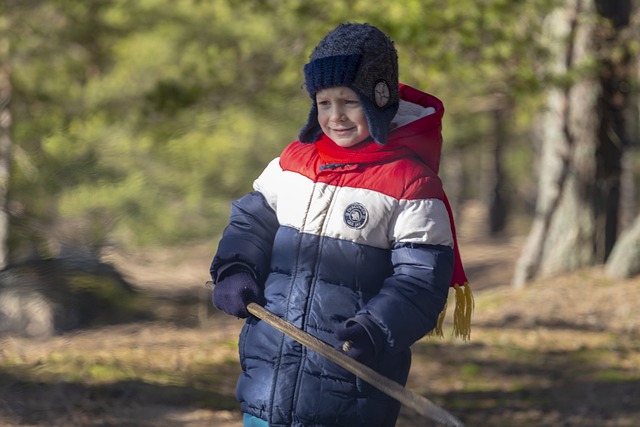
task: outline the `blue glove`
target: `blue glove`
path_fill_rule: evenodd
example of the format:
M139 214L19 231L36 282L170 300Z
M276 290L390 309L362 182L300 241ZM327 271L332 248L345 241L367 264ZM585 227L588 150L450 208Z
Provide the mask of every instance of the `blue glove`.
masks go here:
M240 318L247 318L250 314L246 307L250 302L263 303L263 297L262 289L251 274L243 271L232 274L224 278L216 284L213 290L213 303L216 308L230 315Z
M339 341L343 341L341 349L348 355L354 359L366 365L371 365L376 356L376 347L369 334L365 328L360 323L354 322L348 322L346 326L336 331L335 334Z

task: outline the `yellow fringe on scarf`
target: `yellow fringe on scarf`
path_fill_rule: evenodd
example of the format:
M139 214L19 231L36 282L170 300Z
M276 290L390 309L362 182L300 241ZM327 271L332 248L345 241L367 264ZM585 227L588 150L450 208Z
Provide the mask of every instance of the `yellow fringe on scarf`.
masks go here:
M470 340L471 330L471 318L475 303L471 289L467 282L463 286L454 285L455 295L455 307L453 317L453 335L460 338L464 341ZM438 318L436 327L427 335L443 337L443 325L447 310L448 303L443 309Z

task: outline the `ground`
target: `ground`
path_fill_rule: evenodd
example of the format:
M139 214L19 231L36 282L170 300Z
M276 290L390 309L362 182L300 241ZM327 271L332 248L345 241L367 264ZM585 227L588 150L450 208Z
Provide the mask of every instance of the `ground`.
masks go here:
M468 343L451 338L422 340L414 345L414 360L407 388L443 407L472 427L533 426L631 427L640 425L640 340L639 292L640 278L621 282L610 280L597 268L534 282L519 292L508 285L524 238L520 235L489 239L482 233L482 211L476 206L468 206L459 233L462 253L476 298L473 333ZM83 330L45 339L0 336L0 426L114 426L241 427L240 414L233 395L238 368L236 338L242 322L211 310L205 283L214 242L177 250L138 254L111 253L108 257L151 301L161 320ZM397 427L438 425L403 407Z

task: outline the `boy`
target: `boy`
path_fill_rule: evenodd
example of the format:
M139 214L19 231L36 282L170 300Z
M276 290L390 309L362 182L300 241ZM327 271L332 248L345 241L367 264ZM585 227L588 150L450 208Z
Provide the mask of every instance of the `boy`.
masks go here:
M247 426L395 426L400 404L321 356L281 334L266 323L250 316L245 306L252 301L263 305L274 313L403 385L410 369L410 345L437 327L451 284L455 284L458 298L454 322L459 333L467 338L471 300L457 250L451 212L437 174L441 145L442 103L435 97L398 83L397 53L392 41L374 25L352 23L339 25L318 44L304 70L306 88L312 100L310 115L297 140L270 163L254 184L255 191L233 203L230 219L211 266L214 305L222 311L247 320L240 335L239 344L242 372L236 389Z

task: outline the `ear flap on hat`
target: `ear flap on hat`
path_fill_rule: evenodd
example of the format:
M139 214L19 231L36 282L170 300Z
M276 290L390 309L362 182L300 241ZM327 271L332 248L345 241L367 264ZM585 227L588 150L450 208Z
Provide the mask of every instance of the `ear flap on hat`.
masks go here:
M366 97L361 95L357 92L361 104L364 110L367 120L370 134L376 143L381 144L386 144L391 128L391 123L397 112L399 105L398 103L390 104L386 108L382 109L376 106L371 100Z

